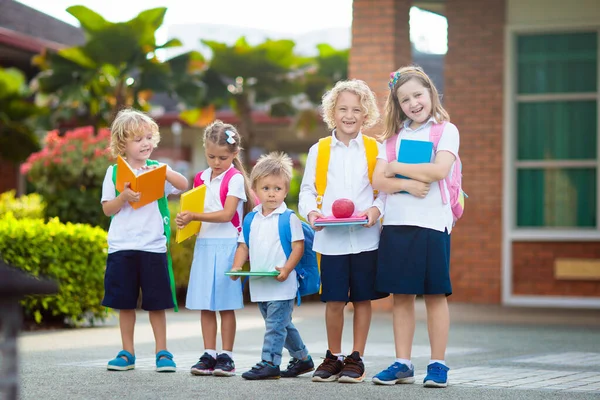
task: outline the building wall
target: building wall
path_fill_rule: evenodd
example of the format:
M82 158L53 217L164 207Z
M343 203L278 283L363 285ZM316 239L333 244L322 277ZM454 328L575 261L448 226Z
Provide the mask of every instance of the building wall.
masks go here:
M600 3L596 0L573 0L567 2L563 0L507 0L507 21L509 25L530 27L554 25L575 25L598 24L600 21Z

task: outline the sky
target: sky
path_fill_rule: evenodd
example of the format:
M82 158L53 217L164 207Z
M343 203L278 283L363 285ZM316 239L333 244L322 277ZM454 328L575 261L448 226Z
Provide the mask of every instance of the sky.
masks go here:
M232 25L269 30L284 33L296 34L333 27L350 27L352 22L352 0L302 0L301 4L282 0L126 0L16 0L22 3L68 23L78 26L78 21L64 10L72 5L83 5L97 12L109 21L116 22L125 21L134 17L142 10L158 7L168 7L163 27L157 34L157 41L166 40L168 25L175 24L206 23ZM411 38L422 52L446 53L446 35L447 27L445 18L413 8L411 12Z

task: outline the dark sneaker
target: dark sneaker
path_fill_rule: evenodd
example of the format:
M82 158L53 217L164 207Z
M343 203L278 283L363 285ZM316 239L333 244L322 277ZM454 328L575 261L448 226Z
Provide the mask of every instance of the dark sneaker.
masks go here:
M216 364L217 360L207 353L205 352L200 358L198 362L191 368L191 373L194 375L206 376L207 375L212 375Z
M361 359L358 351L355 351L350 355L344 358L344 365L342 371L340 372L338 381L342 383L359 383L363 381L365 377L365 370L364 365Z
M249 380L280 379L280 368L265 361L261 361L251 368L252 369L242 374L242 378Z
M281 371L281 377L296 377L298 376L314 370L314 364L312 358L308 356L307 360L302 360L294 358L291 358L288 365L286 370Z
M232 359L226 354L219 354L216 359L216 364L214 367L213 375L218 376L222 376L226 377L235 376L235 365Z
M333 382L337 380L340 373L345 365L340 360L328 350L327 350L325 358L323 362L319 366L313 375L312 380L314 382Z
M423 381L424 387L435 388L444 388L448 386L448 378L447 376L449 369L448 367L440 363L436 362L427 366L427 374Z

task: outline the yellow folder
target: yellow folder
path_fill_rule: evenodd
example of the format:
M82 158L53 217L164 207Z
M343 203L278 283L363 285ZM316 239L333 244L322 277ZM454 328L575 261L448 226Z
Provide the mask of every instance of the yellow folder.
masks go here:
M206 185L201 185L184 193L180 197L180 212L187 211L197 213L204 213L204 206L206 191ZM199 233L201 226L201 221L192 221L182 229L177 228L176 237L176 242L180 243L192 236Z
M164 197L164 191L167 167L164 165L144 172L136 176L135 172L121 156L118 156L117 163L116 189L120 192L124 190L126 181L130 183L130 188L136 192L140 192L140 202L129 202L133 209L138 209L152 202Z

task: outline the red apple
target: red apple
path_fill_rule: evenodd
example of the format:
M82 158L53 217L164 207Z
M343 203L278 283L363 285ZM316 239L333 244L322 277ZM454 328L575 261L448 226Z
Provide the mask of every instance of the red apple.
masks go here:
M332 212L335 218L346 218L351 217L355 210L355 206L352 200L343 198L342 199L338 199L333 202L332 207Z

